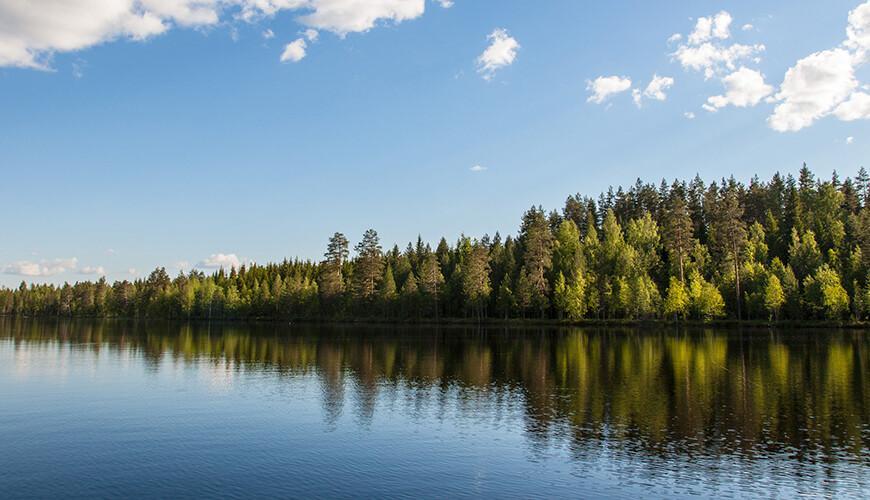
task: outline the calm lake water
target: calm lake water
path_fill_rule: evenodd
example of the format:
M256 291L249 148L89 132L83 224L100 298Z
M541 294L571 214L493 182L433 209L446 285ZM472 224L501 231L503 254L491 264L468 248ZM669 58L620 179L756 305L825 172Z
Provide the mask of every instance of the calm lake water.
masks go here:
M675 331L595 329L508 329L198 325L114 322L40 322L0 319L0 497L198 497L202 496L363 497L569 497L812 496L870 497L870 333L825 331Z

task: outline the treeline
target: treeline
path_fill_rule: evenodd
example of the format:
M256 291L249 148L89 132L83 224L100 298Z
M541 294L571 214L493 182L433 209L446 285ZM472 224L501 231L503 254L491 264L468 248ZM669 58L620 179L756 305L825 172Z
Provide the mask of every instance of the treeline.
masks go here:
M297 260L218 271L209 276L198 270L172 278L160 267L144 279L109 283L105 280L60 285L20 285L16 290L0 289L0 314L48 316L220 319L337 319L370 318L409 320L453 318L652 319L863 320L870 317L870 177L862 167L855 178L820 180L804 165L797 178L776 174L766 183L754 177L747 185L730 178L706 185L697 175L692 181L661 182L658 187L639 181L629 189L608 190L597 198L569 195L561 212L532 207L524 214L518 236L461 237L451 246L443 237L434 249L421 240L384 251L375 230L368 230L350 252L349 240L339 232L330 238L323 262Z

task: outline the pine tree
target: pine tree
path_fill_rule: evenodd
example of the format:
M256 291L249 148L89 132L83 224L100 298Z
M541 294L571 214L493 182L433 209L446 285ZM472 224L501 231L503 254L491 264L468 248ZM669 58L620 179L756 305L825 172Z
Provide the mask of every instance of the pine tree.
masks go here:
M348 257L348 241L342 233L336 232L329 240L327 250L324 255L325 259L321 268L319 276L319 288L324 299L328 304L334 301L343 293L344 289L343 266Z
M692 244L693 224L688 212L687 206L681 196L673 196L665 213L664 220L664 243L672 262L676 261L677 266L681 283L685 283L685 260L691 248Z
M736 190L731 187L723 191L721 198L716 205L716 217L714 221L715 238L725 262L730 262L734 273L736 293L735 299L736 303L737 320L741 320L741 305L742 299L740 270L742 262L744 248L746 244L746 232L745 225L742 220L743 210L740 205Z
M368 300L374 297L378 285L383 275L383 257L378 235L375 230L369 229L364 234L362 240L354 247L357 254L354 268L355 288L357 296L364 301Z
M475 241L462 269L462 289L468 308L473 311L478 319L482 318L485 314L485 307L491 293L489 255L489 249L484 245Z
M524 215L521 230L521 240L523 251L523 264L521 275L527 284L530 301L530 305L536 306L540 313L543 318L549 305L548 297L549 289L549 283L547 279L547 273L552 265L552 254L554 243L554 239L543 210L533 207Z
M379 295L384 307L385 312L389 314L391 306L398 296L397 289L393 273L392 266L388 264L385 268L384 274L379 286Z
M855 179L856 188L858 193L860 203L862 207L867 207L870 202L870 176L865 168L861 166Z
M413 272L410 272L404 282L401 289L401 296L406 312L412 312L414 317L418 315L418 306L419 292L416 278Z
M436 319L439 317L439 306L438 304L441 287L445 282L437 257L432 252L428 252L421 263L418 282L420 290L430 303L434 305L434 312Z

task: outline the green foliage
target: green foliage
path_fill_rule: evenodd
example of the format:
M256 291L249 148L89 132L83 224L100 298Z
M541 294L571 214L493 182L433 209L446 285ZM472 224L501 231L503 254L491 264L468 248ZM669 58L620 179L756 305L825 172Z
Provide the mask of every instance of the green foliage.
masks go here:
M552 255L555 240L543 210L539 208L532 207L523 217L520 240L522 245L523 257L523 264L520 277L524 280L522 290L525 306L538 309L542 317L549 306L549 300L548 296L550 289L547 275L552 265Z
M695 319L708 320L718 318L724 316L725 312L725 305L721 294L715 286L707 281L696 270L690 275L688 288L689 292L690 308Z
M816 242L815 235L812 231L805 231L802 236L798 237L798 233L796 229L792 231L791 242L789 249L790 264L794 271L797 278L801 280L814 274L823 261L821 252Z
M671 276L664 303L663 312L666 317L685 318L689 308L690 302L688 291L684 283L676 276Z
M778 319L780 311L786 300L785 292L778 277L774 274L770 274L768 277L767 283L764 290L764 304L772 319Z
M331 235L322 262L296 260L217 271L208 276L197 270L171 278L165 268L157 268L144 279L53 284L26 284L11 289L0 287L0 315L196 319L308 318L319 319L378 316L405 319L453 317L632 318L764 318L798 320L806 318L870 319L870 207L870 177L863 170L855 180L819 180L805 167L797 178L777 174L767 183L754 179L746 187L732 178L707 185L699 178L656 187L639 181L628 189L612 189L598 198L570 196L561 214L534 206L524 214L518 236L470 238L462 235L452 246L442 237L434 250L419 237L402 251L396 245L384 252L377 232L368 229L349 255L349 240L341 232Z
M813 276L808 276L804 281L805 301L809 309L818 316L830 319L841 319L849 310L849 296L841 284L839 276L828 264L823 264Z

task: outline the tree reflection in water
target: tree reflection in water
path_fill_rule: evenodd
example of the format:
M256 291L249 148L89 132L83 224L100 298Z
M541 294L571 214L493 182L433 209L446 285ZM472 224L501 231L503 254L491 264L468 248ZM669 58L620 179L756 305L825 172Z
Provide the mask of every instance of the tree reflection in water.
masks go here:
M111 321L88 322L12 320L0 318L0 336L17 346L55 346L94 351L122 351L143 357L152 371L173 364L207 363L216 369L238 373L256 372L275 377L315 377L320 381L325 422L332 426L344 412L351 411L361 425L370 425L379 404L390 404L411 415L457 413L462 417L498 419L508 409L521 408L525 418L525 432L532 450L566 446L579 458L591 453L642 454L648 458L733 456L743 460L782 454L799 462L844 461L868 464L870 390L867 386L870 340L865 332L805 331L794 332L713 330L676 331L613 329L510 329L420 328L149 323Z

